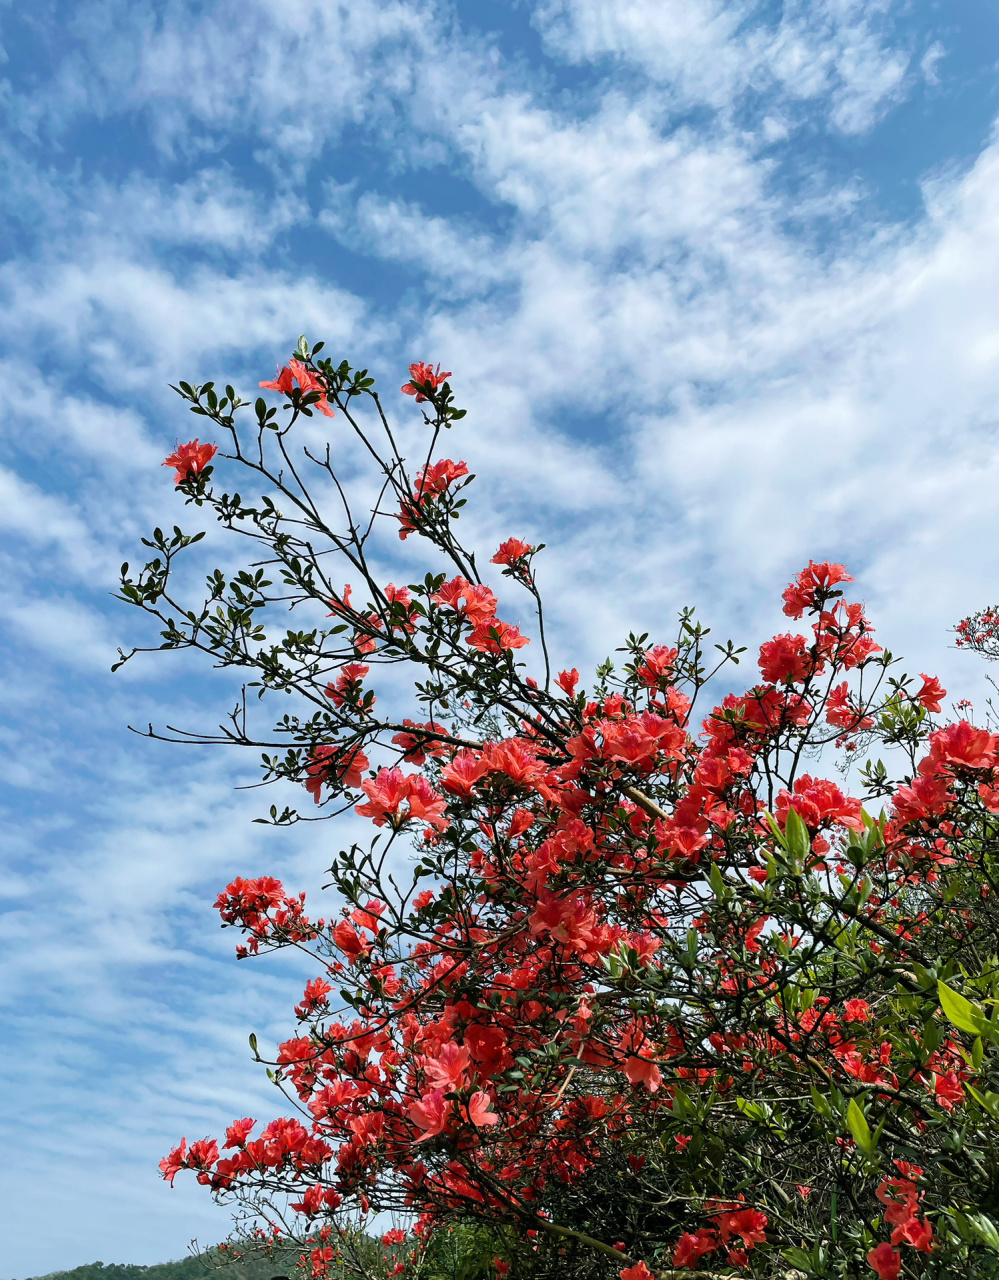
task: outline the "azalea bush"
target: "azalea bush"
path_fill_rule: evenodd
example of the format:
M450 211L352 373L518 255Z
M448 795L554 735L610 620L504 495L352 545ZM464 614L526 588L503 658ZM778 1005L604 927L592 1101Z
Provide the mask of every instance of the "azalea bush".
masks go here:
M474 1275L605 1277L999 1277L999 912L996 907L999 737L943 710L945 691L933 676L909 677L880 645L843 565L809 562L774 605L784 629L753 653L713 641L689 609L670 636L631 635L589 679L550 660L537 575L540 547L511 536L478 557L455 531L473 476L439 448L460 419L448 371L415 363L402 390L421 407L423 435L393 430L369 373L324 357L304 341L253 405L212 383L177 387L204 429L166 460L183 501L249 541L248 568L209 575L207 597L191 603L176 589L176 561L203 533L155 531L143 570L122 569L121 597L159 620L161 649L192 649L244 678L244 697L220 733L164 735L253 748L280 797L263 820L284 825L352 810L371 824L372 838L335 856L330 900L317 916L301 894L266 875L234 879L217 898L222 923L240 933L239 956L295 947L313 963L288 1039L272 1053L250 1043L285 1098L280 1119L236 1118L224 1136L181 1142L160 1166L168 1182L183 1170L254 1221L266 1240L297 1241L310 1273L433 1275L455 1234L475 1244ZM387 582L378 565L410 537L403 551L412 582ZM349 437L367 460L365 476L337 470ZM315 414L330 418L331 446L314 445Z

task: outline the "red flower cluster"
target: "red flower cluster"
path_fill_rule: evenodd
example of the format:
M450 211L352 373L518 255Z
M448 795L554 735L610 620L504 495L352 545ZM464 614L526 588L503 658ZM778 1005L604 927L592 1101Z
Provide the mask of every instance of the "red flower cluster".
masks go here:
M351 1235L339 1225L393 1211L414 1225L384 1231L373 1255L386 1274L425 1274L426 1249L456 1221L504 1225L497 1276L594 1247L624 1280L650 1280L668 1256L670 1272L812 1270L826 1279L870 1266L870 1275L971 1274L991 1247L992 1129L999 1112L999 1033L993 1011L999 736L966 718L937 722L947 692L933 676L892 678L862 604L843 595L850 578L842 564L809 562L783 594L785 616L808 621L761 644L751 685L706 701L711 647L688 611L670 644L634 635L587 689L575 667L553 672L532 565L539 547L508 537L491 559L538 607L540 641L530 667L518 656L529 638L497 616L498 599L454 534L469 467L431 456L412 481L389 431L388 457L375 456L392 505L382 515L425 537L440 558L406 587L373 577L371 523L349 527L318 550L319 531L266 507L247 515L281 566L281 587L238 576L197 643L258 670L261 692L296 692L307 714L286 713L276 726L288 751L264 759L268 779L286 779L374 824L372 839L340 852L330 872L342 900L331 921L309 919L304 901L271 877L235 878L216 901L223 923L244 931L240 954L294 945L315 963L270 1069L299 1112L265 1126L236 1119L224 1141L181 1142L160 1165L168 1182L187 1169L218 1196L260 1210L272 1229L297 1220L305 1268L324 1280ZM346 413L371 380L330 363L315 374L295 357L268 386L287 395L337 396ZM331 608L334 624L258 646L255 607L291 599L297 609ZM457 418L441 368L415 363L403 392L434 404L433 435ZM344 552L368 592L366 604L333 592L327 556ZM215 449L192 441L169 460L183 479L203 472ZM298 512L311 509L279 464L267 481ZM980 647L996 619L983 616L959 634ZM413 670L415 706L402 702L398 674ZM888 748L852 773L849 752ZM416 847L410 877L399 847L407 839ZM129 599L156 610L129 579ZM743 651L719 645L723 667ZM824 769L843 750L839 780Z
M882 1280L896 1280L900 1272L902 1263L900 1250L896 1246L903 1244L928 1254L932 1250L933 1230L929 1221L919 1216L920 1194L914 1180L923 1175L923 1169L903 1161L895 1161L902 1176L888 1177L882 1180L876 1191L877 1197L884 1206L884 1222L893 1227L890 1243L883 1242L867 1253L867 1262Z
M273 390L290 397L296 385L303 397L315 392L319 398L314 402L317 409L327 417L334 417L334 412L328 402L326 386L306 366L296 359L291 359L287 365L279 369L274 379L270 381L260 381L259 386L263 389Z
M751 1208L743 1208L736 1204L721 1206L712 1218L713 1228L702 1228L694 1233L684 1233L674 1251L672 1264L676 1267L698 1267L700 1259L723 1248L727 1249L727 1263L738 1268L747 1264L747 1252L767 1239L765 1230L768 1220L765 1214ZM740 1245L733 1244L736 1239Z
M783 593L784 613L794 619L800 619L805 612L820 609L832 596L842 594L835 590L837 584L854 581L842 565L825 562L818 563L810 561Z
M207 443L201 445L196 437L191 441L177 446L173 454L169 455L161 465L175 468L174 484L180 485L191 475L196 476L203 472L218 451L216 445Z
M504 651L521 649L530 643L530 639L521 635L518 627L504 622L495 617L484 620L476 625L468 637L468 646L485 653L500 654Z
M433 396L434 392L452 375L450 371L441 372L440 363L435 369L433 365L417 361L409 366L410 380L401 387L401 391L405 394L415 396L417 403L423 402Z
M960 621L955 628L958 636L956 643L958 647L972 649L990 658L995 658L999 649L999 606L990 606Z
M378 827L388 823L397 829L412 820L425 822L440 831L448 829L449 821L445 814L446 800L436 792L426 778L418 774L406 776L398 769L381 769L373 780L363 782L360 787L368 797L368 803L357 805L356 812L361 816L370 817Z
M734 824L757 824L759 804L746 785L756 760L774 738L818 711L786 686L807 681L802 637L778 637L763 649L763 676L774 677L742 698L728 697L705 720L699 744L689 735L690 700L674 683L679 649L660 645L645 651L635 665L636 690L646 690L644 711L618 693L584 706L580 730L567 738L561 763L551 761L535 731L466 749L445 742L440 724L408 722L393 742L414 761L436 760L436 785L423 773L405 774L399 768L380 767L375 777L361 780L368 756L355 747L349 757L331 745L314 747L306 786L318 798L321 785L360 786L367 799L355 807L359 815L396 831L415 825L433 845L469 807L485 804L489 817L478 820L488 840L471 856L476 875L488 886L486 901L511 892L512 930L501 947L484 923L466 923L486 1003L478 1007L457 994L427 1021L417 1012L429 994L468 964L460 947L450 959L456 920L434 942L420 941L413 952L418 982L400 1006L401 979L396 965L376 956L384 946L383 907L378 901L328 929L328 940L340 958L332 969L369 973L395 1006L410 1010L393 1031L397 1015L369 1016L350 1028L327 1024L325 1051L309 1040L288 1041L280 1052L285 1069L316 1119L311 1136L324 1143L339 1134L337 1194L342 1195L373 1165L375 1145L426 1206L453 1196L489 1196L450 1164L432 1179L411 1154L446 1136L449 1141L488 1141L490 1168L502 1157L516 1169L521 1195L538 1194L546 1176L574 1177L593 1167L592 1139L572 1138L577 1103L500 1091L497 1088L515 1055L523 1052L547 1023L542 988L580 991L554 1042L590 1068L618 1073L623 1086L655 1099L665 1089L664 1067L689 1051L689 1042L680 1025L659 1026L634 1014L615 1025L593 1003L593 980L578 986L581 977L617 962L653 965L661 944L659 916L650 910L641 927L626 927L614 919L613 901L596 891L588 868L606 864L647 886L718 857ZM830 848L828 836L863 829L859 803L835 784L803 774L774 798L776 818L782 829L793 810L811 836L817 866ZM694 1266L700 1258L723 1249L729 1266L744 1266L748 1251L766 1242L767 1214L737 1201L715 1205L708 1225L682 1234L674 1249L674 1266ZM235 882L219 902L226 922L241 922L254 940L301 929L301 902L286 898L278 882ZM620 848L605 811L593 805L594 778L620 786L626 778L684 776L687 780L669 815L653 816L630 804L623 810L637 841ZM429 600L468 628L467 645L478 650L488 637L498 652L525 639L495 618L495 597L488 587L458 576L438 587ZM880 1061L874 1065L841 1033L838 1019L819 1002L781 1031L789 1045L813 1035L820 1026L845 1077L888 1081ZM766 913L747 918L732 942L766 980L772 947L765 940ZM988 756L994 744L954 732L933 739L932 759L946 765ZM346 663L326 695L339 707L357 703L367 664ZM853 654L839 642L823 649L825 601L817 598L818 662L850 669ZM322 979L312 980L296 1012L301 1019L326 1017L331 985ZM549 1117L543 1132L565 1135L554 1142L518 1139L518 1109ZM712 1052L746 1054L751 1041L712 1032ZM598 1097L583 1100L587 1126L606 1127L609 1114ZM870 1006L855 998L843 1008L851 1024L870 1021ZM413 910L422 911L437 901L433 893L420 893ZM579 672L560 676L561 687L574 694ZM231 1169L214 1170L215 1185L227 1186ZM859 611L844 605L850 628L858 626ZM676 1148L682 1154L690 1134L676 1134ZM740 988L733 968L722 986ZM775 1053L776 1042L766 1036L758 1044ZM497 823L505 805L512 805L502 829ZM629 1107L613 1104L623 1123Z
M347 663L340 671L335 682L329 683L326 689L326 696L339 708L349 701L353 706L358 702L362 689L361 681L368 675L370 669L367 665L358 663Z
M305 785L317 805L321 803L321 793L324 785L334 785L352 788L360 787L363 773L371 766L367 756L360 748L346 749L323 744L312 749L306 771L307 777Z
M516 538L509 538L502 542L490 562L495 564L512 566L521 561L536 549L530 545Z
M897 821L902 824L927 823L942 817L957 798L952 784L961 779L974 779L979 785L979 792L987 806L991 796L997 755L997 736L976 728L967 721L961 720L929 735L930 753L919 762L917 775L910 784L899 786L892 802Z
M248 947L237 947L237 955L257 954L261 942L278 945L315 939L325 923L321 920L313 924L304 913L305 893L294 897L286 895L281 881L269 876L247 880L238 877L216 898L215 907L220 913L224 925L236 925L249 935Z
M868 999L848 995L838 1013L824 994L752 1031L703 1030L711 1057L704 1060L683 1023L597 1000L607 971L655 969L666 935L654 894L723 859L734 831L758 841L769 831L751 784L755 769L782 736L831 719L842 733L864 731L872 716L846 682L829 683L825 702L812 685L818 670L849 673L875 650L857 646L870 630L858 605L829 605L828 590L845 577L840 567L811 565L789 592L816 615L812 645L801 635L778 636L760 648L761 686L723 699L704 720L699 740L690 733L691 700L679 685L683 659L677 646L652 646L635 657L630 697L616 691L579 705L579 720L557 753L528 718L519 734L473 746L460 746L453 726L407 720L391 739L403 758L427 773L383 767L367 779L368 755L359 747L313 746L304 781L311 794L359 786L365 797L355 812L396 833L413 828L432 849L456 826L468 843L472 813L482 838L467 845L480 896L462 906L426 889L413 899L414 921L431 912L432 931L416 924L404 977L383 901L374 898L333 925L314 926L276 880L234 881L218 901L224 921L247 931L249 946L322 936L330 949L329 975L353 974L364 1013L349 1026L330 1019L331 981L311 979L295 1015L321 1032L282 1044L278 1062L314 1119L311 1129L277 1121L256 1144L237 1138L238 1155L221 1160L213 1143L182 1145L163 1162L164 1177L188 1167L218 1190L263 1170L299 1171L311 1180L295 1210L316 1217L390 1170L429 1228L459 1202L499 1206L489 1178L497 1177L524 1204L540 1198L548 1178L571 1182L593 1170L612 1135L634 1122L638 1097L645 1116L670 1110L679 1079L727 1091L731 1073L821 1054L834 1077L896 1091L902 1087L891 1041L873 1042L874 1013ZM961 721L931 732L916 778L898 790L884 837L905 848L909 868L920 849L907 827L934 823L961 787L994 785L997 737ZM860 802L827 779L803 773L774 793L772 827L791 847L792 815L809 842L806 869L823 875L844 840L861 839L866 828ZM721 925L702 909L694 930L714 931L713 966L723 991L748 999L778 972L777 955L797 940L774 930L774 902ZM673 1248L673 1267L700 1269L716 1253L737 1270L767 1240L768 1213L738 1200L708 1204L703 1223L681 1233ZM496 597L487 586L460 576L436 585L427 598L471 651L500 653L527 640L495 617ZM934 1237L914 1181L920 1171L907 1166L876 1189L893 1235L867 1255L879 1277L897 1275L900 1246L926 1252ZM566 1093L564 1076L539 1091L510 1083L509 1071L543 1043L618 1084L615 1092ZM919 1063L914 1078L943 1113L964 1104L967 1066L950 1042ZM653 778L673 779L677 787L668 813L621 799L610 809L598 796ZM360 706L369 665L348 661L325 691L338 710ZM433 624L414 611L410 592L390 587L384 597L407 610L402 634ZM914 704L937 704L944 691L925 675ZM609 872L632 896L625 923L619 894L602 888ZM463 1150L463 1161L428 1162L416 1153L445 1150ZM765 890L773 871L750 861L748 878ZM561 689L575 697L580 674L574 670L559 675ZM677 1159L687 1159L692 1133L674 1132ZM652 1274L638 1261L620 1271L627 1278ZM354 617L348 589L335 612ZM646 1156L629 1154L629 1169L638 1175ZM527 544L506 545L514 564ZM474 967L476 996L465 984Z
M443 459L418 471L413 489L414 496L403 500L397 518L401 525L399 537L403 540L420 527L420 523L436 500L446 493L455 481L469 474L466 464L462 460L456 463L450 459Z

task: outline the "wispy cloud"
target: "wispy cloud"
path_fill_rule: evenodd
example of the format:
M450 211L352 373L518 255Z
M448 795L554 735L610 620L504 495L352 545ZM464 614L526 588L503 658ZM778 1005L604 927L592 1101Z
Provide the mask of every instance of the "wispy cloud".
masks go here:
M230 377L248 392L303 330L372 369L392 391L412 358L444 359L471 413L450 446L479 474L480 506L468 516L468 535L488 548L509 532L543 541L558 655L580 667L605 655L631 625L663 634L676 607L693 600L718 630L753 644L766 636L784 578L811 555L848 559L891 647L970 692L980 674L946 646L948 624L992 594L997 467L999 143L954 129L954 155L926 180L920 213L893 223L872 194L883 176L869 163L893 117L938 78L936 109L949 110L955 32L938 33L904 6L836 0L796 5L551 0L530 15L541 44L466 32L452 9L432 2L53 3L26 20L8 10L4 206L12 249L0 264L5 346L0 410L4 668L6 815L15 826L5 883L14 1056L9 1067L15 1149L29 1150L6 1197L20 1228L5 1239L0 1274L28 1275L98 1257L154 1261L226 1226L191 1190L166 1194L154 1166L168 1143L271 1108L242 1050L248 1029L278 1038L304 973L289 965L235 966L209 904L229 876L270 868L312 891L341 836L323 826L276 837L249 824L260 796L231 790L253 763L182 755L129 736L124 725L217 720L234 691L185 660L106 674L112 651L135 630L107 595L149 527L199 519L175 499L159 460L193 426L165 385L179 377ZM417 565L419 548L389 535L377 549L387 574ZM210 538L190 577L233 550ZM60 1198L61 1236L50 1223L40 1184ZM406 400L403 433L420 425ZM348 471L356 456L335 437Z
M805 104L820 111L828 127L850 135L868 130L901 97L910 57L906 45L913 38L896 29L890 3L865 4L852 0L823 0L819 3L785 5L778 15L772 7L754 3L726 4L716 0L630 0L610 8L592 0L553 0L539 7L537 21L552 51L582 62L606 57L640 69L654 82L665 87L676 110L701 104L726 113L745 107L748 96L771 112Z

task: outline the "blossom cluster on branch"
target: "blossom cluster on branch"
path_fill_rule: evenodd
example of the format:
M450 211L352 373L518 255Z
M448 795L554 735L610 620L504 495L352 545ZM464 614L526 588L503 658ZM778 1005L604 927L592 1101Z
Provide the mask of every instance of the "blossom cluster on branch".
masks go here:
M372 844L341 852L330 871L339 900L323 919L273 877L236 878L217 900L224 925L241 930L240 956L295 946L316 966L294 1011L297 1027L268 1062L288 1112L267 1124L237 1118L223 1140L182 1141L160 1166L167 1180L188 1169L218 1197L256 1215L271 1240L299 1240L308 1271L420 1275L440 1233L471 1224L494 1239L493 1275L649 1277L999 1277L999 917L995 900L999 823L999 738L988 729L942 715L945 691L933 676L906 677L880 645L843 565L809 562L783 594L783 615L799 627L764 642L746 688L712 700L706 688L746 650L713 642L689 609L668 642L632 635L586 686L576 668L552 671L535 566L540 547L510 536L489 560L532 607L534 636L522 633L454 530L472 477L465 462L435 456L442 434L463 416L440 365L414 364L403 391L420 404L428 435L411 472L368 373L322 357L304 341L267 387L284 396L284 417L260 398L251 411L229 386L178 384L193 413L209 418L226 443L180 445L170 459L181 495L253 544L253 565L234 574L212 573L207 600L193 607L174 596L174 560L203 535L153 533L153 557L135 577L123 566L121 597L161 620L161 649L192 649L246 674L247 697L218 735L178 735L262 749L265 779L303 788L307 809L271 806L275 824L352 810L373 824ZM382 488L373 512L357 512L328 450L295 449L295 428L316 409L359 439ZM426 575L403 587L380 579L373 555L385 532L426 542ZM269 735L259 735L248 708L274 692L296 695ZM357 1224L398 1215L375 1258L351 1248ZM215 487L213 465L251 475L262 492L253 504ZM387 667L412 675L410 715L378 683ZM340 505L329 512L305 482L308 469ZM826 776L834 755L846 763L838 782ZM540 649L529 674L524 647Z

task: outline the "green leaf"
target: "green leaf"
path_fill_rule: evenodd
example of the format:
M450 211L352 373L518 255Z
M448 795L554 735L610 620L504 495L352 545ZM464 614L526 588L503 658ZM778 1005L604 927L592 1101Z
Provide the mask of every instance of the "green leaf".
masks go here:
M770 812L766 812L765 816L768 824L771 830L781 847L786 848L787 844L785 835L775 817Z
M785 824L785 836L789 852L799 861L804 861L811 852L811 841L806 824L793 808L788 808Z
M766 1104L752 1101L740 1097L736 1099L736 1103L741 1113L751 1120L757 1123L764 1123L769 1119L770 1109Z
M943 981L938 981L938 996L941 1008L949 1021L959 1029L978 1036L984 1035L991 1039L993 1034L993 1028L979 1007L949 987Z
M918 961L912 960L911 965L912 969L923 991L927 992L931 990L936 982L935 971L932 973L923 966Z
M846 1115L847 1125L858 1147L867 1155L872 1155L876 1146L876 1139L872 1134L867 1120L855 1097L850 1101Z
M982 1213L977 1214L968 1214L966 1218L983 1243L992 1251L999 1254L999 1231L989 1217Z
M983 1093L978 1091L975 1087L966 1082L965 1086L972 1097L993 1120L999 1120L999 1095L987 1089Z
M672 1109L674 1117L683 1120L691 1115L693 1108L690 1097L681 1087L677 1086L674 1092L673 1105Z

